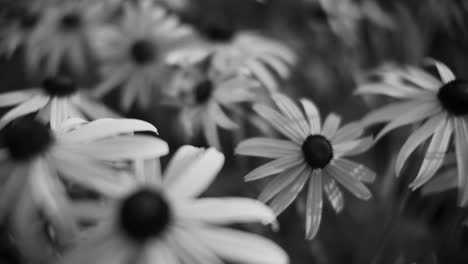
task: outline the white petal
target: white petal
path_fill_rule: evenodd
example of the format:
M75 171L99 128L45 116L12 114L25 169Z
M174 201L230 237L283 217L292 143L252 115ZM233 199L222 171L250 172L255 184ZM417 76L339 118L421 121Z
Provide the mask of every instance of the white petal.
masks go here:
M427 59L435 65L441 78L443 83L446 84L456 79L454 73L443 63L442 62L431 59Z
M223 264L222 260L198 238L197 234L183 228L175 228L172 232L171 236L168 237L168 245L171 249L171 251L176 252L178 256L182 263L205 264L207 263L212 264ZM152 263L158 263L156 262L149 262Z
M254 59L250 59L246 61L245 65L258 80L264 84L267 89L271 92L274 92L278 90L278 82L274 76L273 73L270 72L266 66L259 61Z
M423 162L417 175L415 180L409 186L414 189L418 188L432 178L439 168L442 166L449 143L453 130L453 129L448 119L445 122L441 123L435 132L432 138L428 148Z
M6 125L13 120L19 117L24 116L28 114L36 112L45 106L49 101L49 97L39 95L17 106L6 113L0 120L0 128L4 127Z
M272 208L276 215L280 214L296 199L300 192L303 188L307 180L312 172L312 168L308 167L302 171L300 175L290 184L279 193L270 203L270 207Z
M262 191L257 199L263 202L266 203L297 179L306 168L307 167L306 163L302 163L301 165L295 166L291 168L286 170L279 174L275 176L263 187L263 191Z
M239 155L253 156L257 157L272 158L278 158L293 155L299 153L300 149L298 145L290 141L266 138L251 138L241 142L236 148L235 152Z
M334 179L331 178L326 172L327 171L323 171L324 175L324 186L323 186L327 197L330 203L334 209L336 213L340 213L343 210L344 206L344 199L343 194L341 190Z
M468 122L466 118L455 118L453 123L455 128L455 145L457 164L458 179L459 193L459 204L464 207L468 202L468 138Z
M162 240L158 240L148 244L143 252L142 260L141 264L163 263L166 264L183 264L177 259L177 254L174 249L170 248L166 241ZM127 264L126 262L121 264Z
M205 114L202 119L203 132L208 145L214 147L218 149L221 149L221 145L216 124L212 116L208 114L210 113L205 113Z
M258 104L253 107L254 111L269 123L279 132L285 136L298 144L302 144L304 137L301 136L301 132L296 130L295 128L291 126L291 121L287 119L277 112L268 106Z
M8 216L14 208L18 198L22 193L27 192L23 189L28 185L29 179L29 165L23 165L17 166L13 165L12 168L5 168L5 166L2 166L2 173L9 173L9 175L2 175L3 177L7 177L7 179L3 180L2 184L0 188L0 221L5 221Z
M101 118L122 118L122 116L113 110L107 107L104 103L98 102L94 100L83 95L81 95L76 99L76 103L79 108L85 115L89 117L93 120Z
M376 173L365 166L347 159L340 158L335 160L334 159L334 164L339 167L343 170L348 172L350 175L356 179L365 183L372 183L375 181L376 177Z
M405 162L414 151L420 145L432 135L433 135L439 125L447 118L447 114L440 114L434 117L433 117L428 120L419 128L413 132L402 147L397 157L395 167L396 175L399 176L401 175L401 171Z
M411 110L415 108L419 101L413 100L409 101L392 103L372 111L365 116L362 120L362 123L367 126L379 123L390 121L407 113Z
M68 99L56 98L52 98L51 102L50 115L50 123L51 129L56 130L60 128L62 123L66 121L70 116L69 106Z
M396 98L406 99L415 98L420 98L426 96L430 96L432 93L426 90L420 89L410 86L406 85L401 82L385 82L385 80L381 83L368 83L360 85L358 89L356 90L356 94L365 95L384 95Z
M237 129L239 126L226 115L226 114L217 103L212 103L209 108L211 112L211 114L216 123L217 124L221 127L225 129L230 130Z
M80 144L73 145L67 148L75 152L83 154L83 155L97 159L112 161L123 160L146 159L160 157L168 154L169 150L168 146L166 142L156 137L140 135L136 135L134 136L123 136L95 141L90 144Z
M335 144L351 140L353 140L361 136L364 132L364 128L362 124L358 122L352 122L348 124L339 129L334 136L334 137L330 138L333 143Z
M76 129L67 133L59 135L59 139L69 142L75 142L80 143L89 142L94 140L106 138L123 134L146 131L157 133L156 128L151 124L147 122L135 119L100 119L95 121L91 122Z
M232 230L225 228L208 227L198 231L200 239L219 256L223 259L237 263L277 264L285 264L289 263L288 255L282 249L272 242L260 236L251 234L244 232Z
M279 93L275 93L272 97L275 103L281 111L289 120L294 121L290 125L294 125L296 130L301 132L301 137L306 138L310 133L308 123L303 114L300 108L288 97Z
M190 145L186 145L179 148L175 153L172 158L169 162L167 167L164 173L163 183L165 186L170 185L179 180L179 177L182 176L187 166L180 166L181 164L186 165L191 163L198 158L204 153L205 149L203 148L198 148Z
M322 208L323 204L322 195L322 170L314 170L311 175L309 182L309 186L307 195L306 208L306 239L313 239L316 235L319 229L322 216Z
M259 179L283 172L283 171L292 167L300 164L304 162L304 158L303 158L302 154L293 155L282 157L267 163L255 169L246 175L244 178L245 181L251 181Z
M334 179L342 185L354 195L358 198L364 200L369 200L372 196L372 195L368 188L357 179L351 176L349 172L341 168L332 163L325 168L325 172Z
M328 115L324 123L323 128L321 132L321 134L327 137L328 138L333 138L336 134L340 125L341 121L341 117L333 113L332 113Z
M226 198L202 198L192 202L183 205L179 208L182 219L192 219L204 223L221 225L225 225L239 223L244 223L259 222L263 224L272 224L276 218L275 214L266 206L262 203L256 200L247 198Z
M211 148L199 154L196 158L191 160L186 163L180 163L177 165L185 168L180 171L180 175L178 175L171 181L164 182L166 189L170 195L177 198L184 197L196 197L206 190L213 181L221 169L224 163L224 155L215 149ZM165 176L169 178L170 174Z
M343 142L335 145L333 145L333 150L336 157L347 156L352 156L361 154L366 151L371 147L374 145L374 141L372 137L367 137L361 139Z
M307 120L308 118L310 129L310 134L319 134L321 130L321 123L320 114L315 104L309 100L305 99L300 100L304 109L306 117Z
M139 182L143 183L152 184L157 186L161 186L162 184L161 166L160 161L158 158L151 158L153 159L137 160L135 162L135 169L136 173L135 177L137 178Z
M29 90L14 91L0 94L0 107L6 107L15 105L20 104L32 98L39 91L36 89L27 89Z

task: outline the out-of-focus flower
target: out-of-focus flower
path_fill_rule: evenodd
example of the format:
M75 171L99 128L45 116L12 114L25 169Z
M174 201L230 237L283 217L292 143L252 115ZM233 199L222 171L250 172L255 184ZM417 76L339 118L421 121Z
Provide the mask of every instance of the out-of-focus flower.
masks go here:
M44 65L45 72L50 75L57 74L61 67L65 66L74 73L82 73L86 68L91 52L89 45L90 39L90 30L100 23L98 8L89 1L81 1L67 1L48 5L42 9L40 21L35 29L30 35L25 47L26 60L30 70L36 71L41 69Z
M381 81L364 83L358 88L357 93L364 95L385 95L401 100L369 113L362 121L367 125L384 122L389 123L379 132L378 138L399 127L411 124L420 124L418 128L411 134L399 152L396 163L396 174L400 176L404 163L417 147L424 143L427 139L431 138L423 162L415 179L409 186L414 189L419 188L431 179L443 164L452 135L454 135L455 150L458 170L458 185L460 190L459 199L460 205L466 205L468 201L468 122L467 118L468 110L468 82L456 79L452 71L443 63L436 61L430 60L436 67L441 79L437 79L430 74L418 68L410 66L399 68L386 67L372 75L379 77Z
M89 219L104 219L90 234L91 238L86 239L75 249L66 254L60 263L72 264L91 263L99 264L110 263L122 263L131 258L133 262L142 264L157 263L177 264L181 263L219 264L225 261L240 263L288 264L288 258L284 251L269 240L244 232L221 226L229 224L259 222L266 224L275 223L275 216L271 210L259 202L246 198L196 198L212 183L224 162L224 156L213 148L206 150L184 145L178 150L166 169L163 178L158 170L146 171L145 176L136 182L134 190L106 210L95 210L95 204L76 204L76 215L82 215Z
M35 88L4 93L0 95L0 107L15 107L6 113L0 120L0 127L3 127L13 120L22 116L38 112L38 118L45 122L50 122L52 129L56 129L64 121L71 117L88 118L95 119L108 117L109 118L116 118L120 116L104 105L90 98L84 91L80 91L74 82L69 78L65 76L57 76L44 79L40 88Z
M192 63L203 59L208 56L212 57L214 70L218 72L222 75L243 75L252 76L257 79L267 88L271 91L276 91L279 86L279 78L286 79L290 77L291 71L291 67L296 64L297 58L293 51L286 46L276 41L267 38L253 32L243 31L238 31L220 26L205 26L200 31L202 41L197 46L191 47L174 54L170 59L173 62L179 62Z
M119 86L122 91L121 98L122 108L127 109L137 100L140 105L146 107L152 102L152 91L167 80L168 70L165 57L179 45L187 45L187 40L191 38L191 32L188 28L181 25L175 17L168 16L163 9L151 8L142 9L126 5L124 11L124 17L119 27L109 26L104 26L95 30L94 45L96 53L103 64L102 68L103 80L95 89L94 94L100 97L108 93Z
M78 119L70 119L55 131L49 130L47 126L33 119L18 119L7 126L3 132L5 148L0 149L2 180L0 195L0 220L4 221L7 216L11 216L15 239L29 260L41 263L43 257L45 263L50 263L49 256L43 249L47 240L43 231L43 226L36 223L40 217L36 215L39 211L53 228L56 244L63 245L74 239L76 228L63 180L83 186L106 196L114 196L127 192L131 182L131 175L117 173L108 163L130 160L156 158L168 153L168 147L165 142L154 137L130 134L139 131L147 131L156 132L156 128L150 124L142 121L129 119L102 119L88 123Z
M309 179L306 204L306 238L313 239L319 230L322 214L322 187L336 212L340 212L344 206L343 195L337 183L338 182L358 198L365 200L370 199L372 195L368 189L363 183L372 183L376 176L374 172L362 165L349 160L343 157L361 154L372 146L373 142L371 137L359 138L363 133L363 129L358 123L351 123L339 129L341 120L339 116L331 114L327 117L322 127L319 113L316 107L311 101L302 98L301 102L304 112L289 98L280 94L274 94L273 99L280 110L280 113L271 108L264 105L255 105L254 110L277 130L288 139L254 138L241 142L236 149L236 154L276 159L252 171L244 177L246 181L250 181L272 177L259 197L260 201L267 202L271 200L270 205L277 215L283 212L296 198Z
M256 99L255 88L260 88L258 81L244 76L224 76L213 70L212 59L209 57L195 65L189 65L183 66L175 75L168 92L175 97L181 109L180 116L180 121L187 135L191 136L197 131L202 130L208 144L219 149L221 146L217 129L217 126L227 130L233 130L239 127L229 116L226 112L240 112L240 103L251 102Z

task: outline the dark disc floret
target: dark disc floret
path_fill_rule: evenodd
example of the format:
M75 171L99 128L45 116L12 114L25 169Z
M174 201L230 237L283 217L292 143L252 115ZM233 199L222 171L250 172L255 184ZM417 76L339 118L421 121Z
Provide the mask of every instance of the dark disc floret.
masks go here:
M130 50L130 54L134 62L138 64L143 65L148 64L154 61L157 55L157 52L154 45L151 41L147 40L138 40L131 45Z
M214 89L214 85L212 81L208 79L206 79L196 85L195 90L195 99L197 104L203 104L207 102L211 97Z
M22 161L26 161L38 156L39 155L46 152L53 143L54 142L54 138L49 128L44 124L36 120L28 118L22 118L12 122L4 128L4 142L10 155L13 160Z
M214 26L209 26L211 27L206 27L201 30L203 35L209 40L214 41L212 42L224 43L229 42L234 38L236 34L236 30L232 29L228 27Z
M169 225L171 221L171 211L169 205L163 196L157 191L147 189L143 189L136 192L125 199L122 204L120 212L120 225L124 232L131 238L139 242L143 242L151 238L154 238L163 233Z
M77 12L71 12L63 15L60 19L60 20L59 24L61 29L65 31L73 31L81 27L83 21L82 20L81 14Z
M311 135L307 137L302 146L302 149L305 161L314 169L319 169L323 168L328 165L333 158L333 149L331 144L328 139L321 135Z
M19 23L20 27L24 30L30 30L35 27L38 23L40 19L40 15L38 12L28 11L24 11L19 18Z
M454 115L464 115L468 114L468 81L462 80L455 80L448 83L441 87L438 93L438 98L443 107L449 112Z
M77 87L75 83L71 78L64 76L57 76L53 77L48 77L44 79L42 83L42 87L50 96L63 97L69 96L73 94L77 91Z

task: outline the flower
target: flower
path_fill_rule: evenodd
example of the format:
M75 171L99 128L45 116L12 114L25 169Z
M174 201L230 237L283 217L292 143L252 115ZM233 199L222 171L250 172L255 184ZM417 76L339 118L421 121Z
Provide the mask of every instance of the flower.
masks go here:
M124 11L124 18L118 29L111 26L104 26L97 29L94 45L98 57L104 64L102 68L103 80L95 89L94 95L101 97L120 85L123 91L121 98L122 107L127 110L137 99L141 106L147 107L151 102L151 91L165 80L167 73L166 56L178 45L183 45L190 35L188 28L181 26L175 17L166 16L164 11L155 7L142 9L126 5Z
M45 62L44 69L48 75L53 75L57 74L62 66L68 66L71 71L75 73L82 73L85 69L88 63L87 59L91 54L89 49L90 31L93 28L100 22L98 9L88 1L66 1L68 2L50 3L43 9L40 22L30 36L26 48L26 60L28 65L31 70L38 70L42 67L41 62Z
M3 127L16 118L37 112L39 118L46 122L50 122L52 129L59 127L60 123L71 117L89 117L93 119L108 117L109 118L117 118L119 115L106 107L106 106L93 100L81 90L79 90L76 84L69 78L63 75L59 75L54 77L49 77L44 79L40 88L35 88L4 93L0 95L0 107L7 107L16 106L6 113L0 120L0 127Z
M399 127L416 123L418 127L408 138L399 152L396 163L396 174L400 175L404 164L410 155L414 152L416 148L430 138L430 142L425 155L424 160L414 181L410 184L411 188L416 189L422 186L432 178L443 164L452 135L454 135L454 142L458 171L459 201L460 205L466 205L468 201L468 155L468 122L467 118L468 110L468 83L455 77L452 71L443 63L436 61L430 60L436 67L441 79L439 80L423 70L412 66L407 66L400 68L393 68L385 67L385 71L377 71L375 75L380 77L382 81L365 83L358 88L357 93L362 95L377 94L385 95L400 100L370 113L363 119L363 123L367 125L384 122L388 122L376 139Z
M85 204L75 205L77 215L85 216L89 219L104 219L94 229L76 248L65 255L60 263L75 264L80 263L121 263L131 258L137 263L165 263L169 264L188 263L201 263L205 264L220 263L224 260L237 263L288 263L288 258L284 251L270 241L255 235L221 226L236 223L260 222L266 224L274 222L276 217L269 208L250 198L197 198L213 181L224 163L224 155L212 148L206 150L189 146L183 146L175 154L162 177L160 171L153 171L137 182L134 189L115 203L101 207L108 210L96 210L95 204Z
M46 242L41 221L44 217L54 230L54 242L62 246L74 238L77 230L70 208L70 202L66 193L64 181L82 186L105 196L115 196L127 190L132 180L129 174L117 174L108 162L155 158L167 154L169 148L165 142L154 137L128 134L139 131L157 132L155 127L143 121L128 119L102 119L87 123L79 119L70 119L55 131L49 130L47 126L33 119L23 118L10 123L3 131L5 147L0 150L2 178L0 188L0 221L4 221L7 216L11 217L15 239L29 259L40 264L39 257L44 258L44 263L50 263L50 255L42 250Z
M243 75L252 76L257 79L267 88L271 91L276 91L279 86L278 77L285 79L289 78L291 71L291 66L296 64L297 58L295 54L286 46L276 41L267 38L253 32L232 30L228 27L216 26L202 26L200 32L203 39L199 45L193 45L172 55L170 59L171 63L192 63L203 59L208 56L212 57L214 69L222 75Z
M318 231L321 220L322 210L322 187L334 209L339 213L343 207L343 195L336 181L360 199L367 200L371 198L371 193L363 183L372 183L376 177L375 173L366 167L345 158L347 156L357 155L367 150L374 143L371 137L360 138L364 130L358 123L351 123L339 129L341 120L339 116L332 114L328 115L322 127L318 110L312 102L306 99L301 100L302 106L305 113L289 98L280 94L274 94L273 99L281 113L265 105L255 105L254 110L277 130L288 139L284 140L267 138L254 138L243 141L236 148L236 154L275 159L252 171L244 177L246 181L251 181L269 177L267 185L260 195L259 200L266 202L271 200L270 205L276 214L280 214L293 202L309 180L306 204L306 237L310 239L314 238Z
M180 121L185 131L188 135L192 135L197 130L202 129L204 135L209 145L220 149L221 146L217 129L217 126L227 130L234 130L239 127L228 115L225 111L234 112L240 110L240 104L246 102L251 102L257 97L253 88L259 88L259 82L250 78L243 76L223 76L213 70L211 57L207 57L206 59L195 65L185 65L176 73L168 91L178 102L181 109L180 116Z

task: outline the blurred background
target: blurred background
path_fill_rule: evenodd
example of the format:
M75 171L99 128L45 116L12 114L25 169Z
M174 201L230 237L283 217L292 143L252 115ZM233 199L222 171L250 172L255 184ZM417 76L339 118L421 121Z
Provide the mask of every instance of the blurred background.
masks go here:
M163 2L184 21L199 27L206 25L218 25L242 29L252 29L288 45L299 55L300 60L293 70L293 76L281 84L282 91L296 98L305 97L312 99L320 108L322 116L332 111L342 115L345 122L359 119L368 111L386 102L384 98L364 98L353 95L357 77L363 72L388 61L404 64L419 64L424 57L432 57L446 63L461 78L468 78L468 0L389 0L374 1L380 10L370 8L356 19L346 9L332 14L326 12L316 0L190 0L182 9L168 1ZM423 195L418 191L410 193L407 185L413 179L421 159L419 154L413 156L402 177L397 179L394 174L394 157L408 135L409 128L400 130L387 136L372 150L358 159L363 163L378 172L377 182L370 186L375 199L365 202L346 194L345 208L341 214L336 215L330 205L325 203L321 227L318 236L312 241L305 240L301 200L289 207L280 217L280 229L278 233L256 225L238 227L261 233L272 238L287 250L294 264L377 263L403 264L408 263L434 264L439 263L468 263L468 233L464 223L467 210L456 207L456 190L450 190L431 195ZM233 150L238 141L228 132L221 131L223 150L227 158L224 170L206 195L213 196L239 196L257 197L262 184L243 182L243 176L254 167L264 161L234 156ZM120 110L116 94L110 94L104 102L126 116L146 120L156 125L160 133L160 137L169 142L172 150L185 143L201 146L207 145L203 138L195 138L187 142L180 135L180 129L174 121L178 111L155 103L148 109L132 108L127 114ZM26 88L37 84L37 78L26 75L20 52L11 58L0 58L0 91ZM0 263L16 263L17 253L4 234L0 242L2 246ZM337 7L346 2L361 8L373 0L329 0L330 4ZM255 128L246 125L244 133L250 137L260 134ZM0 11L8 9L8 1L0 0ZM93 77L91 73L83 83L93 83ZM442 172L453 171L453 167L448 166Z

